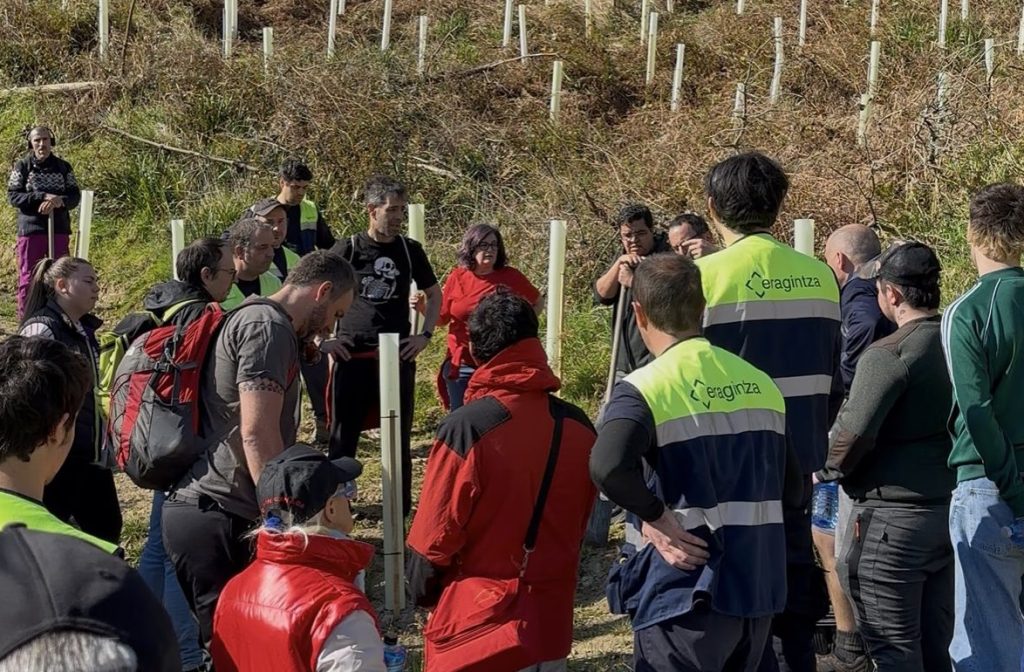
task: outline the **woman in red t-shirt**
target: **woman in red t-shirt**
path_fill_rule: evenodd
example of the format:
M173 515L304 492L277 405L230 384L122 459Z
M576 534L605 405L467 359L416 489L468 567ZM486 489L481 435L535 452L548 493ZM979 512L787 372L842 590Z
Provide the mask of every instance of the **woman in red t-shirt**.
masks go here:
M495 227L485 224L478 224L468 228L459 251L459 265L452 270L444 283L441 313L438 325L449 325L446 358L439 373L445 385L438 385L446 408L454 410L462 406L469 379L476 367L469 351L468 319L480 300L502 285L536 306L541 294L521 272L507 264L507 257L501 234Z

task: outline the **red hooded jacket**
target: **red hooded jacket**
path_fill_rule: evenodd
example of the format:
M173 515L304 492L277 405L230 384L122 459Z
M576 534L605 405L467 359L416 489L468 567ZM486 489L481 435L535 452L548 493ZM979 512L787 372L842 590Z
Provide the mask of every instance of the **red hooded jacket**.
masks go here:
M540 341L533 338L517 342L477 369L470 381L465 405L448 416L441 425L429 459L420 502L407 542L411 555L407 572L413 597L424 606L433 606L444 587L457 575L512 579L519 575L525 537L545 469L554 428L548 394L557 391L560 383L549 367ZM565 415L560 452L534 551L530 557L526 578L544 606L539 610L546 622L538 630L547 634L534 663L567 657L572 643L574 599L581 543L596 492L589 476L588 461L596 436L588 417L578 408L555 397Z
M219 672L309 672L316 669L317 659L331 631L348 616L357 611L364 611L377 620L369 599L351 583L357 574L368 566L374 553L373 545L351 540L342 540L320 535L276 534L261 532L258 538L256 560L241 573L229 581L220 595L216 610L211 651L215 668Z

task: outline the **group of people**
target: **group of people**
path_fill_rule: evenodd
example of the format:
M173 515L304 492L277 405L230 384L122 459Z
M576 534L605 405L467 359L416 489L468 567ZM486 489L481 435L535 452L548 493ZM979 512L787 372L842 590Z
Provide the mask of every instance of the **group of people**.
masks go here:
M626 513L625 539L606 585L610 609L631 619L635 670L814 671L814 628L832 603L838 634L829 662L834 670L1018 669L1023 654L1024 500L1017 450L1024 450L1024 430L1013 416L1014 394L1024 383L1018 344L1024 329L1024 187L1002 183L984 188L972 198L967 236L980 281L940 316L940 264L932 248L905 240L883 250L873 230L856 224L837 229L826 242L822 264L771 235L790 185L778 162L755 152L718 162L706 177L707 217L685 212L659 230L645 205L624 206L613 224L621 250L593 285L595 301L615 307L614 381L596 429L582 410L557 396L559 385L537 336L541 292L511 264L499 229L481 223L465 232L456 266L440 284L422 245L403 235L407 191L394 179L375 175L364 187L366 230L337 238L306 193L313 173L297 160L281 166L278 195L256 202L219 238L199 238L177 255L177 279L152 287L142 307L104 335L93 312L100 291L96 270L83 258L42 254L28 274L20 332L0 344L0 555L30 559L18 566L0 562L0 582L25 599L0 641L0 669L68 669L69 656L108 655L125 669L384 671L385 644L362 581L374 548L353 538L359 434L374 424L379 334L401 335L403 511L412 515L411 441L416 360L439 327L448 326L447 347L437 386L449 412L437 430L407 541L407 589L414 602L431 610L424 633L425 670L564 671L573 640L573 610L582 539L598 491ZM118 559L121 521L107 440L102 341L129 344L160 325L192 325L214 303L227 312L200 373L202 452L171 489L153 494L149 532L137 575ZM19 262L40 251L41 220L73 207L71 167L52 154L53 134L41 126L30 133L31 155L15 165L7 190L19 213ZM841 485L834 528L812 526L811 499L835 480ZM297 441L303 387L316 414L318 448ZM108 615L110 603L131 604L132 619ZM40 581L53 599L39 602Z

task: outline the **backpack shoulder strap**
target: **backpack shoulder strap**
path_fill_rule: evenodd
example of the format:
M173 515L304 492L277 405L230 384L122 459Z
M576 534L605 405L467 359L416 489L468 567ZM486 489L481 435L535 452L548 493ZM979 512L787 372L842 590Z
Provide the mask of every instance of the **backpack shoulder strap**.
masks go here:
M164 313L162 319L157 317L154 313L153 318L158 325L168 322L179 312L187 306L202 302L202 299L187 299L170 306Z
M398 236L402 243L410 273L410 280L413 275L413 266L406 238L405 236Z
M349 241L349 251L348 260L350 263L354 263L355 249L355 242L356 234L351 234Z
M521 578L525 573L529 555L534 550L541 520L552 482L560 451L565 414L561 405L549 394L549 409L554 421L553 433L546 464L536 503L532 513L524 543L525 556L520 575Z

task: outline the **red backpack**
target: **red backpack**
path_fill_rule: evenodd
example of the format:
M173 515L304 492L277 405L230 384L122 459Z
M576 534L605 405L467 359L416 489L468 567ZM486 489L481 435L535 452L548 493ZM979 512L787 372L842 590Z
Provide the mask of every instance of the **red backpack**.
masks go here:
M117 368L110 391L110 410L106 433L107 446L114 455L118 464L135 484L142 488L165 491L173 487L196 461L206 446L201 433L201 376L208 354L227 315L217 303L210 303L199 317L184 325L161 326L141 335L131 344Z

